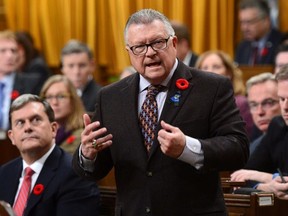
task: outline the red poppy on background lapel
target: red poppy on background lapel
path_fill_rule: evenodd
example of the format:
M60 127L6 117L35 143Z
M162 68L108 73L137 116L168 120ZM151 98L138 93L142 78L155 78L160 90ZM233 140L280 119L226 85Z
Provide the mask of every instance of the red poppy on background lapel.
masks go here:
M189 83L186 79L180 78L181 79L177 79L176 83L176 87L181 90L184 90L188 88L189 87Z
M35 185L35 186L33 190L33 194L38 195L40 195L44 190L44 185L42 184L39 184Z
M20 94L17 90L13 90L11 93L11 100L15 100Z
M266 47L262 48L260 55L262 56L262 57L267 55L268 53L268 49L269 48Z
M69 136L66 140L67 144L72 144L76 138L74 135Z

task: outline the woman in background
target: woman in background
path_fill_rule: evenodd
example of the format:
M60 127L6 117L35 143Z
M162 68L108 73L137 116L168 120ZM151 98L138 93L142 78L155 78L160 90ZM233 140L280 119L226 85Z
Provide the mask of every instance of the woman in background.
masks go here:
M51 106L54 111L55 115L55 119L59 126L56 137L56 145L58 145L68 152L73 154L77 147L81 141L81 133L83 129L84 125L83 121L84 107L80 98L77 94L75 89L72 83L65 76L61 75L53 75L45 82L39 95L46 100Z
M28 32L22 31L16 31L15 34L18 46L18 60L17 71L24 73L34 74L39 76L41 80L42 84L46 81L51 74L51 72L43 56L37 48L35 47L32 35Z
M254 123L250 112L249 105L247 99L245 95L245 86L243 82L242 76L242 72L234 63L230 56L222 51L217 50L213 51L207 51L200 55L195 65L195 67L202 70L207 71L226 76L231 80L233 86L235 98L236 103L240 111L241 116L246 123L246 127L249 138L251 139L253 131L253 127Z

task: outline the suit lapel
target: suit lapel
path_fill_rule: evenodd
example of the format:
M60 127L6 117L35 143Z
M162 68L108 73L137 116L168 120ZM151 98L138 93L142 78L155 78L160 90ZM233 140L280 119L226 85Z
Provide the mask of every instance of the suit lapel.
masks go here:
M54 177L58 168L61 155L61 150L56 146L50 155L45 162L43 167L36 181L34 188L35 188L35 186L40 184L44 186L44 190L41 194L37 195L32 191L29 197L25 211L25 215L29 215L29 213L34 206L41 200L45 193L47 193L48 187L50 182Z
M126 127L126 131L132 131L129 135L134 142L133 141L133 146L131 147L134 151L133 152L141 152L141 158L142 156L145 161L147 161L147 154L140 128L139 122L138 117L139 119L138 112L138 106L139 84L139 74L136 74L131 76L132 77L133 76L133 78L128 80L127 82L127 86L126 86L120 91L121 93L121 97L126 99L121 101L123 103L120 107L124 109L120 110L119 109L119 113L123 113L123 115L125 118L125 122L127 122L127 124L123 124L123 127ZM139 151L139 148L144 150L143 151Z
M22 158L18 158L16 162L11 169L9 173L8 172L6 178L10 180L8 181L5 187L7 187L7 200L4 200L11 204L11 206L13 206L17 190L19 185L19 181L23 167L22 160Z

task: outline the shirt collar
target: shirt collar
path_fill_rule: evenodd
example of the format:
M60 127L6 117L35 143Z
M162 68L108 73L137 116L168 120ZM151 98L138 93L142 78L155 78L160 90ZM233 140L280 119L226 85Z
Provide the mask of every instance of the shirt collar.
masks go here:
M55 142L50 149L49 150L49 151L44 154L41 158L37 160L33 163L30 165L28 165L23 159L23 166L22 175L23 177L24 173L25 168L29 166L35 173L40 174L41 171L45 162L49 156L52 152L56 145L55 146Z

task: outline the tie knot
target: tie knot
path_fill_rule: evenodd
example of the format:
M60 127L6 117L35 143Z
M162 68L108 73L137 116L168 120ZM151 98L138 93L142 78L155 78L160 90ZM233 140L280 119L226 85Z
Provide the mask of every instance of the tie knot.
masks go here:
M162 87L161 85L156 86L150 85L147 90L147 96L155 96L161 91Z
M34 174L34 170L29 167L25 168L25 176L30 176L30 177Z

